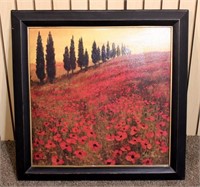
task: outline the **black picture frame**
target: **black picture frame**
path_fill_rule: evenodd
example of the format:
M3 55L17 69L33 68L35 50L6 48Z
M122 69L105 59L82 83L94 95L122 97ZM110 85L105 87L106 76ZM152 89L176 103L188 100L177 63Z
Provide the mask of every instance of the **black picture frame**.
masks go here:
M187 92L187 61L188 57L187 53L188 47L188 10L140 10L136 11L128 10L122 11L11 11L12 21L13 64L14 88L15 120L15 132L16 152L17 176L19 180L153 180L184 179L185 175L185 155L186 133L186 114ZM63 167L31 167L30 128L30 116L29 79L28 58L27 27L50 26L144 26L171 26L173 29L173 51L172 58L173 64L172 71L172 99L171 103L172 107L171 116L172 116L171 135L170 165L166 167L70 167L65 168Z

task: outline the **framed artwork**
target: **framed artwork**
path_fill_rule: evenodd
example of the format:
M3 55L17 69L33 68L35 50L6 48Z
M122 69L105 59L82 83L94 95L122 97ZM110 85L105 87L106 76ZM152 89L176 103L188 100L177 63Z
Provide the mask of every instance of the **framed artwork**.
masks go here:
M171 10L155 11L151 10L141 11L130 11L12 11L13 61L15 114L16 159L18 180L78 180L89 179L93 180L152 179L184 179L185 171L186 110L187 64L188 12L184 10L175 11Z

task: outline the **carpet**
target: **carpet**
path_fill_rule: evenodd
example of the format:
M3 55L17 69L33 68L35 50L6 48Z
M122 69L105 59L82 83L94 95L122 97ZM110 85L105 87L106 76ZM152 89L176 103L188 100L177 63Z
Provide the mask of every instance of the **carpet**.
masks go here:
M15 147L13 141L1 141L0 146L1 144L0 151L0 185L5 187L10 186L24 186L24 187L28 186L47 187L45 186L52 187L56 186L59 187L91 187L121 187L144 186L153 187L160 186L158 187L165 186L175 186L196 187L200 186L200 137L196 136L187 136L186 159L186 178L182 181L176 180L168 181L170 180L156 181L19 181L16 179L15 164Z

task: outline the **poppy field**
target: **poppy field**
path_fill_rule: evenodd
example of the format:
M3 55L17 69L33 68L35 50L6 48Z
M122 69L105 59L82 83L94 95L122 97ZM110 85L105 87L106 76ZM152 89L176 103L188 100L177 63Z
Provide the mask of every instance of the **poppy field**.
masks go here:
M36 84L32 81L30 89L31 91L32 143L32 164L44 166L50 165L77 166L88 166L119 165L131 166L136 165L169 165L170 125L170 79L171 63L170 52L149 52L141 54L121 56L88 68L87 70L81 70L71 75L63 74L58 77L53 84L48 83L43 85Z

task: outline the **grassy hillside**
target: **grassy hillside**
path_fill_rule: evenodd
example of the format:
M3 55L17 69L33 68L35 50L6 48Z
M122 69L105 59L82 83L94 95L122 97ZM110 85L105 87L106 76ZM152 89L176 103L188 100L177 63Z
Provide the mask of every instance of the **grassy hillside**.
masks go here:
M47 83L43 85L33 84L31 88L32 116L33 140L33 164L38 165L102 165L110 164L113 165L135 165L168 164L169 125L170 113L169 104L170 94L170 54L167 52L156 52L139 55L132 55L124 57L120 57L109 61L96 67L91 67L86 71L77 72L73 75L68 76L66 75L58 77L54 84Z

